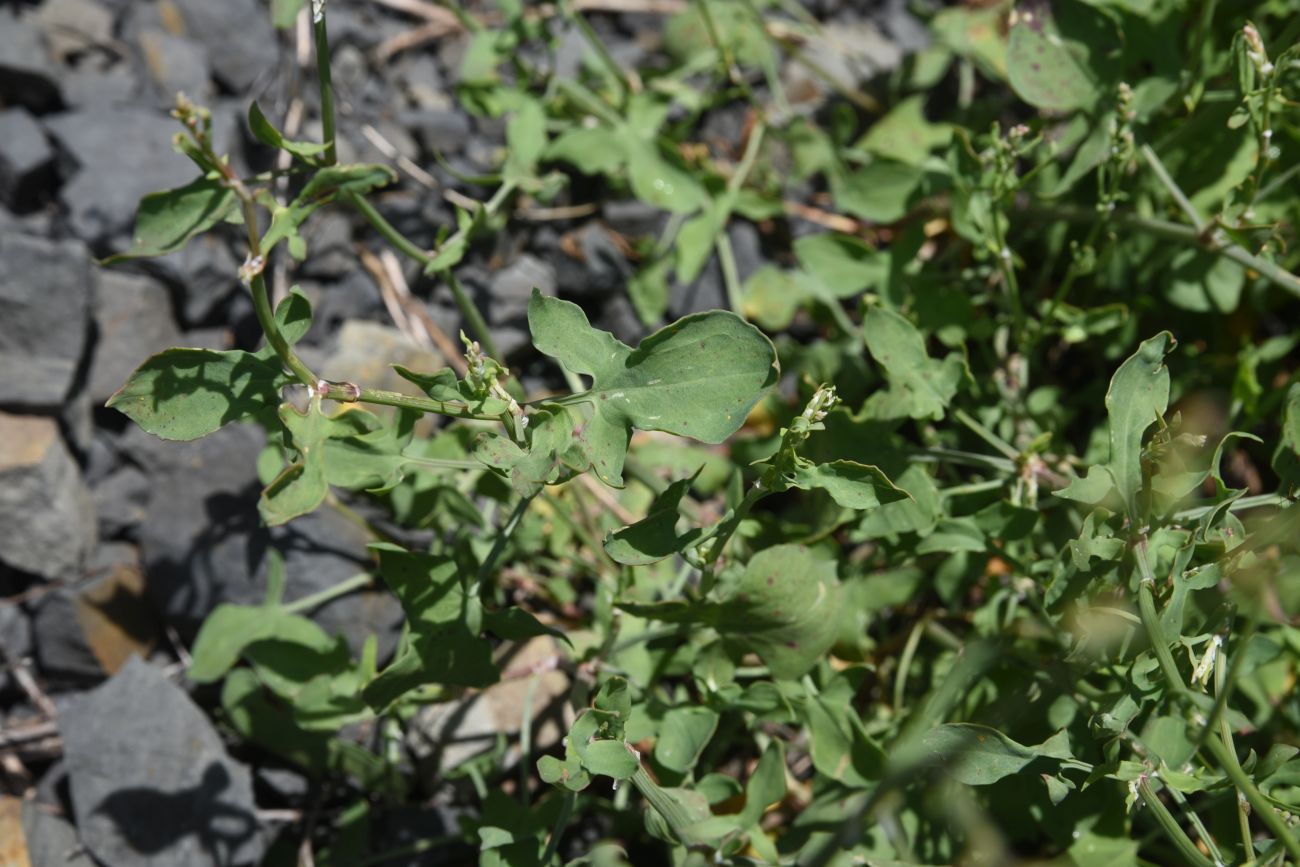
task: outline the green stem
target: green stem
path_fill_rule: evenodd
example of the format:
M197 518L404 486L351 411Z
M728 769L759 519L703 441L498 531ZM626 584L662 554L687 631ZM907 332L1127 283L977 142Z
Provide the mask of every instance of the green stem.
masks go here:
M1283 845L1294 860L1300 862L1300 843L1269 801L1259 790L1241 766L1234 751L1227 748L1219 738L1211 736L1204 741L1203 746L1249 803L1253 811ZM1133 549L1143 576L1139 586L1139 610L1144 628L1170 692L1178 701L1189 701L1190 694L1178 670L1163 634L1154 603L1151 573L1144 540L1140 540Z
M957 409L954 414L955 418L975 433L982 439L1012 461L1018 461L1021 455L1016 449L963 410Z
M729 518L724 520L708 552L703 559L705 568L701 581L701 592L707 594L712 588L715 576L715 566L725 549L726 545L757 502L770 492L765 486L756 485L751 487Z
M1249 823L1249 814L1246 804L1237 798L1237 815L1244 856L1249 864L1254 858L1253 838ZM1216 699L1228 696L1230 681L1226 653L1222 647L1215 661L1215 685ZM1235 746L1230 725L1221 712L1218 716L1219 735L1225 748L1231 753L1235 754Z
M371 586L374 577L369 573L359 573L345 579L330 587L313 594L306 596L282 606L284 612L294 614L306 612L323 605L335 599L365 588Z
M1192 227L1170 221L1117 212L1109 218L1117 228L1134 229L1156 237L1194 246L1224 257L1258 273L1270 282L1295 295L1300 296L1300 278L1275 263L1261 258L1236 244L1226 243L1204 235ZM1098 218L1095 211L1061 206L1046 208L1032 208L1034 213L1049 219L1058 219L1080 223L1090 223Z
M1148 144L1144 144L1140 147L1139 152L1183 213L1191 223L1198 234L1205 230L1206 224L1204 219L1169 173L1153 149Z
M299 381L310 388L315 388L319 379L296 354L279 329L270 300L263 274L259 271L252 278L249 284L256 316L267 340L285 366L289 368Z
M365 198L356 194L347 194L346 199L371 225L383 237L398 250L427 269L433 264L438 253L424 250L404 236ZM476 338L491 357L499 358L491 334L482 315L459 283L447 269L437 269L447 280L457 307ZM488 216L494 215L515 188L514 182L506 181L482 207L482 213ZM458 231L445 241L440 249L445 249L468 238L470 227Z
M624 104L629 96L641 89L639 81L634 80L635 73L624 70L612 56L603 41L582 14L573 9L570 0L561 0L560 7L563 16L576 27L620 88L620 104Z
M492 577L498 561L503 553L508 542L534 498L531 496L520 499L498 532L491 548L465 590L470 609L467 615L467 626L474 634L478 633L481 626L482 609L481 600L482 589Z
M333 165L337 163L335 104L330 63L330 55L325 12L323 3L314 20L314 33L321 108L322 136L325 147L322 160L325 165Z
M679 802L655 783L643 767L639 767L631 779L633 784L647 801L664 819L675 836L684 844L690 841L689 827L693 824L693 820Z
M408 395L400 392L358 387L351 384L327 383L328 387L323 396L329 399L347 403L360 402L408 409L466 419L489 421L499 421L499 417L475 412L461 405Z
M728 303L732 311L743 318L743 297L733 248L725 228L717 236L715 241L728 298Z
M558 847L563 831L567 826L574 809L578 795L574 792L568 792L563 795L564 800L558 813L549 839L544 852L539 863L544 867L548 867L556 856Z
M1215 867L1212 861L1200 852L1159 798L1152 788L1148 779L1144 778L1138 783L1138 790L1143 802L1149 809L1166 835L1188 862L1196 867Z

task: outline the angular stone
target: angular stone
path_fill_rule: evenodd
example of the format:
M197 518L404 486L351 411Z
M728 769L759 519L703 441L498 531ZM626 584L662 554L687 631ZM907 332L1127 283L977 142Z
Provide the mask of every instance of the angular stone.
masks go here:
M75 829L70 823L51 812L48 808L34 801L23 801L22 822L29 863L34 867L84 867L83 851Z
M261 488L253 464L264 440L260 429L249 425L233 425L192 443L162 442L142 433L128 433L123 442L127 456L143 466L152 484L147 516L138 529L150 597L159 613L187 640L195 635L203 619L220 603L255 605L264 600L270 549L278 549L285 562L287 602L325 589L370 567L365 545L371 540L364 531L331 509L323 508L272 532L263 527L256 507ZM400 606L387 591L350 594L311 613L329 633L345 635L356 651L370 633L379 634L381 655L394 647L402 619Z
M66 587L46 595L37 605L33 626L37 658L45 677L56 682L81 682L101 679L120 670L132 655L147 656L159 639L159 624L145 593L145 587L138 554L134 546L118 543L101 546L90 565L91 578L72 587Z
M101 405L127 381L133 371L151 355L182 343L181 333L173 318L169 293L164 286L145 276L105 270L99 272L94 317L97 334L92 363L89 372L89 394L94 403Z
M23 106L38 114L54 111L62 107L63 102L58 83L59 70L46 50L38 28L28 21L7 10L0 9L0 104Z
M534 288L540 289L545 295L554 295L556 291L556 270L550 264L529 254L523 254L493 275L489 283L489 310L494 323L512 321L526 316L528 303Z
M179 312L181 321L187 328L207 323L215 317L222 307L239 288L238 275L239 261L232 252L226 239L216 234L206 234L192 240L181 250L156 260L150 260L149 267L156 270L164 280L179 287Z
M167 102L173 102L178 93L183 93L192 100L200 104L207 104L213 92L211 73L203 47L193 40L149 28L138 35L138 42L146 67L161 98Z
M52 117L46 126L78 168L61 191L61 199L68 209L71 227L78 237L92 243L108 240L131 230L139 200L148 193L183 186L198 175L195 166L172 149L172 139L180 126L163 112L131 108L105 109L91 108Z
M116 538L138 526L146 517L151 484L149 478L135 466L124 465L92 485L92 493L99 525L99 533L102 538Z
M32 634L31 623L25 611L18 604L0 604L0 651L3 651L4 658L12 662L16 662L30 656L32 651ZM15 692L19 688L8 667L4 666L0 671L0 696Z
M50 411L58 409L68 395L86 345L91 303L91 276L89 256L83 245L71 242L57 242L16 234L0 234L0 328L0 405Z
M0 528L0 561L28 573L51 579L75 578L96 540L95 516L91 496L63 442L56 422L51 418L18 416L0 413Z
M232 760L204 713L158 669L134 657L110 681L92 691L64 701L59 713L77 827L85 848L108 867L160 867L183 864L189 867L212 867L255 863L266 848L266 838L256 818L251 775L246 766Z
M42 32L51 55L58 62L63 63L72 55L109 44L113 37L113 14L109 9L94 0L44 0L30 19Z
M76 67L66 73L62 80L63 97L67 106L74 109L87 108L103 109L108 107L128 105L136 102L143 87L131 62L96 56L89 56L80 60Z
M26 212L38 207L43 189L54 182L53 168L54 154L39 124L25 109L19 107L0 111L0 200L18 212Z
M247 92L256 80L274 66L278 58L278 51L268 10L254 0L224 0L220 4L207 0L162 0L161 5L165 21L169 14L169 7L179 12L185 34L206 48L210 63L217 77L231 90L238 93Z

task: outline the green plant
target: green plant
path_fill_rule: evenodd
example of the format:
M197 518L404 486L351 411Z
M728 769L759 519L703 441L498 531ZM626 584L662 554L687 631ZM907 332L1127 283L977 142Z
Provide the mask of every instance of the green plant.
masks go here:
M272 472L260 504L268 525L337 505L336 488L375 498L400 522L436 530L427 551L375 541L372 572L399 598L408 620L397 655L380 670L373 641L359 659L302 614L323 597L283 605L277 569L261 607L219 606L194 644L193 681L221 682L224 719L242 736L319 776L349 780L359 806L406 796L397 761L334 736L343 724L368 719L399 731L418 706L497 682L497 644L554 635L573 680L574 721L558 751L511 772L499 750L473 766L480 818L463 832L487 864L554 864L567 825L584 816L633 852L655 840L678 863L1008 863L1019 853L1077 864L1298 862L1297 545L1291 501L1300 443L1294 262L1297 48L1270 59L1264 45L1295 41L1283 4L1256 3L1257 28L1214 4L1045 2L942 9L929 22L936 42L882 85L892 110L858 130L882 100L843 85L824 125L793 112L777 69L783 55L820 72L800 44L822 34L796 3L696 0L665 27L670 67L633 74L618 67L570 3L557 10L592 42L592 63L577 80L549 77L523 60L520 44L551 39L544 17L502 0L498 27L461 13L470 34L458 95L473 111L509 117L497 191L427 251L399 235L367 197L396 179L383 165L337 165L323 3L315 8L324 144L286 141L254 103L248 121L258 140L293 156L291 200L277 201L266 176L240 178L213 148L205 111L181 101L177 147L199 166L198 181L144 200L130 257L165 254L224 221L243 225L250 254L242 272L267 341L257 352L173 349L148 359L110 403L156 436L193 440L239 420L265 426ZM530 400L519 391L452 270L520 195L548 202L565 188L564 163L671 214L662 238L642 239L630 298L649 326L665 315L669 274L689 283L717 256L733 310L690 314L630 347L592 326L577 305L535 292L527 310L533 344L571 389ZM467 324L466 372L398 370L424 397L320 379L293 350L312 320L308 299L294 290L273 311L263 271L278 247L299 260L310 254L298 229L320 207L347 205L429 273L444 275ZM781 218L791 182L823 186L841 232L808 233L742 283L726 226ZM681 147L705 112L740 104L750 120L734 164ZM505 563L526 563L541 576L524 604L512 605L499 577ZM322 852L343 864L349 809L338 803ZM944 81L958 87L951 118L927 120L929 94ZM1212 418L1197 410L1196 395L1218 388L1229 396ZM589 505L593 489L635 518L625 523ZM622 864L617 849L601 846L570 863ZM414 434L420 414L449 419L431 437ZM370 584L369 572L341 584L327 598ZM513 802L497 786L518 773Z

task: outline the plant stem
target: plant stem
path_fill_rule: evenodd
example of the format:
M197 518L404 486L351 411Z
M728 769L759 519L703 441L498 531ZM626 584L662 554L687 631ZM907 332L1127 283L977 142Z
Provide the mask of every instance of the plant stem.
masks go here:
M1262 794L1242 768L1234 751L1227 748L1219 738L1210 735L1202 744L1249 803L1253 811L1283 845L1292 858L1300 862L1300 843L1266 797ZM1190 694L1178 670L1163 634L1154 603L1153 588L1154 582L1147 556L1145 540L1139 540L1133 549L1143 577L1139 585L1139 611L1148 640L1156 657L1170 693L1179 701L1188 702Z
M346 194L347 201L391 244L401 252L427 269L435 262L437 253L424 250L404 236L364 197L354 194ZM439 269L448 282L456 305L475 337L491 356L500 360L489 330L481 313L449 270ZM487 203L482 206L482 213L487 216L494 215L514 189L513 181L505 181ZM470 228L459 230L444 241L440 251L467 240Z
M263 273L259 271L249 283L256 316L267 340L285 366L289 368L300 382L310 388L315 388L319 379L296 354L279 329L271 304Z
M405 394L398 392L368 388L360 388L349 384L327 383L327 389L322 396L336 401L348 403L359 402L398 407L459 418L489 421L499 421L499 416L477 413L463 406Z
M689 843L690 837L688 830L693 820L677 800L657 785L650 777L643 767L639 767L631 779L632 783L655 810L659 812L674 834L684 844Z
M1213 237L1214 233L1207 237L1192 227L1166 220L1116 212L1111 218L1119 227L1133 229L1161 238L1191 245L1224 257L1253 271L1288 292L1300 297L1300 278L1275 263L1265 260L1234 243L1225 243ZM1046 208L1033 207L1032 212L1049 219L1059 219L1071 222L1090 223L1097 219L1096 211L1062 206Z
M1196 867L1216 867L1210 859L1203 855L1162 802L1152 788L1148 779L1142 778L1137 786L1142 800L1167 836L1188 862Z
M286 604L282 608L287 613L301 613L314 609L335 599L372 585L373 577L370 573L358 573L328 588Z
M1237 801L1237 815L1244 855L1248 863L1254 860L1253 836L1250 829L1247 805L1238 796ZM1221 648L1215 662L1215 686L1216 698L1227 695L1229 688L1229 675L1225 649ZM1221 712L1218 716L1219 735L1226 749L1235 755L1235 746L1230 725ZM1215 737L1212 733L1208 737Z
M528 496L520 499L505 522L498 531L490 550L466 588L466 595L468 606L465 623L472 633L476 634L480 631L482 618L482 607L481 600L482 588L488 583L509 540L535 496Z
M564 17L576 27L618 85L620 90L619 99L620 104L624 104L630 95L641 90L641 83L634 70L624 70L612 56L603 41L583 15L572 8L571 0L561 0L560 8Z
M1142 144L1139 152L1183 213L1192 224L1198 234L1203 233L1206 227L1206 222L1175 181L1164 166L1153 149L1147 144Z
M571 817L578 796L577 792L566 792L545 850L539 863L544 867L548 867L556 855L561 836Z
M728 235L724 227L718 234L715 241L728 298L728 304L732 311L743 318L743 297L733 248Z
M320 92L322 135L324 145L323 162L326 166L337 164L335 103L330 62L330 55L325 11L323 3L314 20L314 38L316 51L317 69Z
M1014 462L1019 460L1020 454L1016 449L963 410L957 409L954 413L955 418L975 433L986 442Z

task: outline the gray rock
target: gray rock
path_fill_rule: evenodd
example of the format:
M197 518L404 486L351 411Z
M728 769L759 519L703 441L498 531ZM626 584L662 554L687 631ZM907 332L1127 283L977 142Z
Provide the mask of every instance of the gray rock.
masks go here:
M54 242L18 234L0 234L0 309L4 310L0 325L0 405L55 411L69 394L86 345L91 305L91 273L88 253L82 245L71 242Z
M78 168L61 192L61 199L68 209L71 227L78 237L92 243L107 240L131 230L138 201L147 193L181 186L193 180L197 172L194 165L173 150L170 142L179 126L162 112L123 108L111 110L93 108L60 115L47 121L47 127Z
M0 104L23 106L39 114L59 109L64 104L58 83L59 70L47 51L38 28L28 21L7 10L0 10Z
M2 658L12 663L30 656L33 651L31 622L26 613L18 604L0 604L0 651L4 652ZM9 672L7 665L0 664L0 696L16 691L18 686Z
M523 254L493 275L488 285L489 301L487 308L494 324L508 322L526 317L528 303L534 288L540 289L545 295L554 295L556 291L556 270L548 263L528 254Z
M60 727L64 741L76 824L85 847L108 867L159 867L182 864L195 867L256 863L266 848L266 838L256 819L251 775L247 767L232 760L203 712L156 668L134 657L115 677L94 690L66 701L60 711Z
M444 111L453 107L447 86L443 79L437 63L431 55L424 53L407 53L401 57L396 73L396 79L409 103L415 108L429 110Z
M163 279L179 288L179 311L181 323L188 328L209 322L217 315L222 307L240 287L238 276L239 262L225 238L215 234L206 234L192 240L181 250L158 259L151 260L149 264Z
M151 480L142 472L132 465L123 465L92 486L92 495L98 519L99 534L103 538L116 538L132 531L146 519Z
M213 91L207 54L196 41L153 29L149 29L140 33L137 40L147 69L159 95L166 104L174 104L177 93L182 93L199 104L206 104L210 101Z
M256 476L254 463L265 439L260 427L240 424L228 426L211 435L189 443L164 442L131 427L121 442L128 457L141 466L152 482L147 512L138 534L151 597L160 613L188 637L194 633L202 619L221 601L256 601L263 589L254 579L254 572L269 542L260 526L255 504L261 488Z
M602 213L605 223L613 230L628 237L657 236L668 218L663 210L637 200L618 200L602 203Z
M97 540L93 501L59 433L56 420L44 417L18 416L0 413L0 524L5 530L0 536L0 561L28 573L51 579L74 579Z
M160 613L187 639L195 634L203 618L219 603L258 605L265 595L269 550L274 547L283 557L286 573L286 601L318 592L368 568L367 534L336 512L325 507L270 533L262 526L256 505L261 488L253 463L264 439L260 429L248 425L233 425L193 443L164 443L142 433L124 437L124 451L144 467L152 483L147 516L138 531L147 574L149 593ZM393 648L402 617L397 601L387 592L358 593L336 600L312 614L328 632L345 635L356 651L372 631L380 635L381 654Z
M730 237L738 277L742 285L756 271L764 264L760 238L757 228L751 223L741 220L732 220L727 230Z
M39 203L43 188L53 183L53 153L38 123L24 108L17 107L0 112L0 200L16 211L23 212L34 209Z
M632 273L632 267L623 251L611 236L609 230L598 222L592 221L577 230L576 234L581 261L585 267L587 278L580 294L577 289L564 285L566 294L571 293L606 297L614 292L622 293Z
M87 642L77 619L78 612L74 592L60 589L42 597L36 607L32 624L35 641L36 657L44 680L57 688L99 682L107 675Z
M463 112L450 109L429 108L421 110L402 113L399 119L402 124L413 131L425 149L445 154L459 152L465 147L470 137L471 126L468 116Z
M87 867L83 849L73 826L48 808L33 801L23 801L22 822L27 851L27 860L33 867Z
M129 105L138 99L142 86L130 62L93 56L81 60L72 70L65 73L62 82L64 101L71 108L101 108Z
M87 567L88 578L45 595L37 603L32 625L37 659L47 683L58 685L75 685L98 681L122 668L133 655L147 656L156 645L160 631L156 616L146 599L138 551L133 545L109 542L99 547Z
M151 355L182 342L181 334L172 317L170 295L165 287L145 276L105 270L98 273L99 282L94 313L97 337L89 374L89 395L100 406L127 381L133 371Z
M727 309L729 305L719 263L716 256L712 256L695 281L686 285L673 279L670 284L670 298L669 309L672 318L679 318L692 313L716 309Z
M351 223L343 213L325 212L316 216L303 227L302 233L308 247L309 254L298 270L303 276L321 278L339 278L356 268L356 256L351 246L352 238Z
M225 0L221 3L213 3L208 0L173 0L184 22L185 34L206 48L211 66L217 78L231 90L240 93L247 92L255 81L274 66L278 58L278 49L267 9L255 0Z
M44 0L30 20L41 30L50 53L56 61L61 63L78 53L110 44L113 37L113 12L94 0Z

